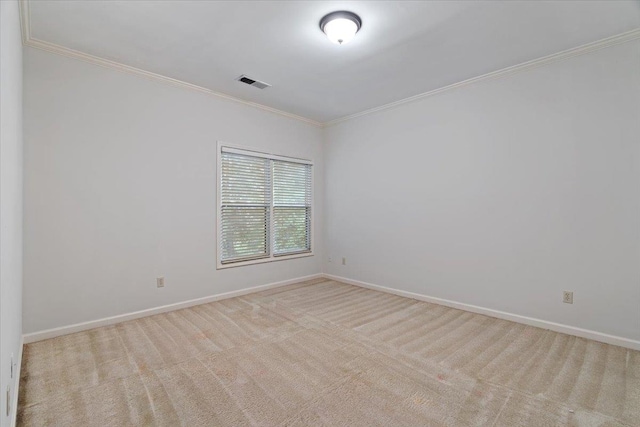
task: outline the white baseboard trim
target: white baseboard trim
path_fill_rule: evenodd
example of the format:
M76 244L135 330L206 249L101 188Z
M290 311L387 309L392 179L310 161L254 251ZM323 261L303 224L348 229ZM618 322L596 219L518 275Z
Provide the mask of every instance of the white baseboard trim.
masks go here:
M383 292L458 309L514 322L567 334L627 348L634 350L640 350L640 341L635 340L571 326L501 311L454 301L419 294L411 292L394 289L330 274L323 274L324 278L369 289Z
M31 343L60 336L119 323L126 321L177 310L194 306L231 298L297 283L308 280L324 277L322 274L318 274L310 275L243 289L181 302L114 316L70 325L31 333L23 335L24 344Z
M12 396L11 409L11 414L9 426L15 427L17 422L17 417L19 394L20 378L21 372L23 351L24 345L24 337L21 338L18 357L15 361L17 366L14 378L14 383L12 387L13 392Z

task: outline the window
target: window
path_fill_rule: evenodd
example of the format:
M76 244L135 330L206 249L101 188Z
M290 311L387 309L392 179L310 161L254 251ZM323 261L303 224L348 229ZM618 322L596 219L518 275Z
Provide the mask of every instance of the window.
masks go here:
M311 231L312 205L312 162L229 147L221 145L219 149L218 226L218 268L312 255Z

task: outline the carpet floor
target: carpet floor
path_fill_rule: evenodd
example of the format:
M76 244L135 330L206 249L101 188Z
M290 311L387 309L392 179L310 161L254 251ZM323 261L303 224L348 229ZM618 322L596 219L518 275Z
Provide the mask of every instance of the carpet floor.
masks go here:
M18 426L243 426L247 425L280 426L640 426L640 352L502 320L321 279L319 279L25 345L19 402Z

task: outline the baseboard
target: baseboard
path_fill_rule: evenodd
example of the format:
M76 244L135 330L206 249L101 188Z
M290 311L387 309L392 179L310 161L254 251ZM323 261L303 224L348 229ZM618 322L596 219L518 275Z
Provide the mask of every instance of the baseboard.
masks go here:
M31 343L64 335L119 323L126 321L177 310L180 309L245 295L309 280L323 277L322 273L306 276L244 289L200 298L138 311L105 318L75 324L36 332L23 335L24 344Z
M567 334L627 348L634 350L640 350L640 341L635 340L571 326L501 311L439 298L424 295L381 286L344 277L327 274L322 274L325 278L369 289L436 304L467 311L514 322Z
M99 327L111 325L126 321L194 306L262 291L322 277L341 282L365 288L472 312L554 331L640 351L640 341L548 321L454 301L386 287L330 274L316 274L287 280L186 301L153 308L66 326L36 332L23 335L23 344L30 343ZM21 345L18 368L18 382L22 358L22 347ZM17 408L17 397L13 403Z
M19 395L20 378L21 372L23 351L24 345L24 337L21 337L19 349L18 359L16 361L17 366L14 378L12 402L11 414L9 426L15 427L17 422L17 415Z

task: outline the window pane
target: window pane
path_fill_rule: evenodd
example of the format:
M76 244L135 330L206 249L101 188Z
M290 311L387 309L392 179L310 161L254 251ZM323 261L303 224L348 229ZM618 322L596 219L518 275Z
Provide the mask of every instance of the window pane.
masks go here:
M310 251L310 208L304 207L274 207L274 253L280 255L290 253Z
M261 158L229 153L222 153L222 170L221 199L223 205L251 204L252 205L270 205L270 200L271 186L270 179L270 167L269 160Z
M247 259L268 256L268 239L267 232L269 219L268 214L268 208L264 207L228 207L222 207L221 217L222 223L221 247L222 253L221 258L222 262L239 259Z
M309 165L279 161L274 161L273 170L273 194L274 206L311 206L311 166Z
M310 251L311 247L310 231L311 227L311 166L309 165L274 160L273 167L274 239L274 255L281 255Z

